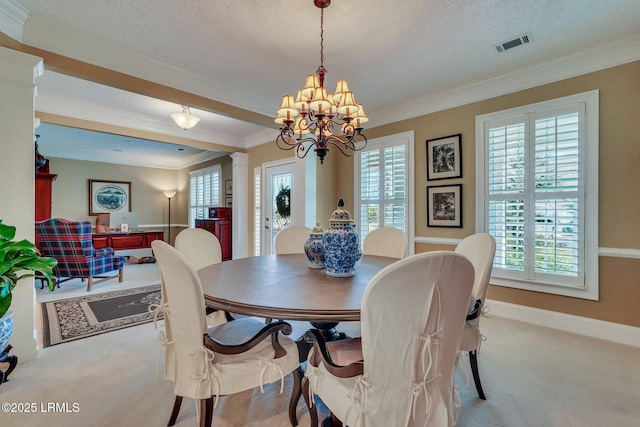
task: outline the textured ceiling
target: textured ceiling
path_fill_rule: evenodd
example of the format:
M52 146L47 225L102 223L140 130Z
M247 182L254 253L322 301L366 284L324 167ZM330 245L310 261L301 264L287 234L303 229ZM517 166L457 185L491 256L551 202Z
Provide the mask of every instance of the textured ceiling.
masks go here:
M555 79L571 74L571 66L600 52L638 45L640 29L640 0L404 0L399 3L379 0L334 0L325 13L324 64L328 71L327 86L332 92L337 79L347 79L359 102L363 103L370 118L369 127L419 115L438 108L433 102L447 98L473 88L485 88L528 74L533 85L540 82L544 73ZM283 93L294 93L303 84L306 74L313 73L319 64L319 11L310 0L193 0L173 1L141 0L15 0L30 13L22 33L24 43L203 96L272 117ZM180 106L119 91L48 72L41 80L35 108L46 110L68 108L56 114L73 115L78 109L86 114L106 108L123 112L132 110L142 125L165 133L176 132L167 116ZM243 147L273 139L266 128L202 112L203 121L187 133L191 138ZM534 42L499 54L493 46L530 31Z

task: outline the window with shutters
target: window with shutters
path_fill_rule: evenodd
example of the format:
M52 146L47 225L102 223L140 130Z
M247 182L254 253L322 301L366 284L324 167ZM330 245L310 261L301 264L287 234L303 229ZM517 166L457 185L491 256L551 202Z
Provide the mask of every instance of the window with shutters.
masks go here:
M219 164L206 168L190 172L190 196L189 221L190 227L195 227L195 219L204 219L208 218L208 211L209 207L217 207L222 206L221 201L221 196L222 192L221 185L221 167Z
M493 267L492 283L519 288L591 299L598 299L597 217L598 93L595 91L510 110L479 116L476 121L478 146L477 155L477 230L490 233L496 239L496 254Z
M354 221L357 225L361 244L369 232L380 227L386 226L398 228L406 234L409 242L408 255L413 253L413 192L413 131L401 134L370 140L364 150L356 154L355 169L355 196Z

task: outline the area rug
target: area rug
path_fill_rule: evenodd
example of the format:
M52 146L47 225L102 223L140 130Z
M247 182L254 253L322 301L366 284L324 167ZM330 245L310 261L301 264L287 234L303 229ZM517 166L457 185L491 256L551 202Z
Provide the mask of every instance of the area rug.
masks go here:
M149 304L159 304L161 299L160 284L138 288L97 294L42 303L42 310L44 326L44 347L47 347L150 322L153 318L153 314L148 312Z

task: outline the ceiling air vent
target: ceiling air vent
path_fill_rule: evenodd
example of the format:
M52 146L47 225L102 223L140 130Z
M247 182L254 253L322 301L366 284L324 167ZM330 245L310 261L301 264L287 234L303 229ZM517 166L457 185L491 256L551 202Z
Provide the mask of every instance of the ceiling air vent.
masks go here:
M531 32L529 32L511 40L506 41L499 44L495 45L497 52L500 53L512 48L526 44L532 42L533 38Z

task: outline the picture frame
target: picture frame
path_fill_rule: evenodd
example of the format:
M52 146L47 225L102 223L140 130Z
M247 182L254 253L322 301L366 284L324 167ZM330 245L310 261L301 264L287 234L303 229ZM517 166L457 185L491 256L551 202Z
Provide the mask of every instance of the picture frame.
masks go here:
M89 215L95 216L101 213L124 212L130 212L132 204L131 191L131 181L109 181L93 179L88 179L89 199Z
M228 208L232 207L232 197L225 197L225 207L230 207Z
M454 184L456 185L427 186L427 227L449 227L462 228L462 184Z
M457 134L428 140L426 142L427 166L427 181L434 180L456 178L462 178L462 172L461 139L461 134Z
M225 195L232 195L233 191L233 182L230 178L229 180L225 180Z

